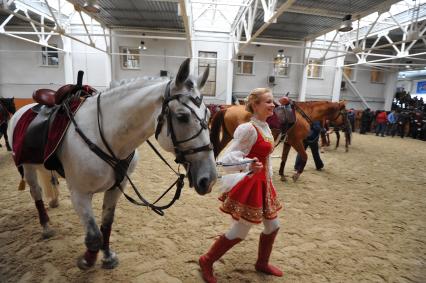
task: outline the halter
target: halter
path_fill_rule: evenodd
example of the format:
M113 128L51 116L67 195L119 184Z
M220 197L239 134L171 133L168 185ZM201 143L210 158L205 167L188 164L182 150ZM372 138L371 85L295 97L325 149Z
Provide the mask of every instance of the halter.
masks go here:
M340 117L338 116L342 116L343 118L343 127L347 129L349 127L350 127L349 121L348 119L347 112L345 108L341 109L340 109L335 118L331 119L330 118L330 122L335 121Z
M211 143L200 147L192 148L185 150L181 150L179 147L180 144L187 142L194 139L200 135L203 131L208 129L207 114L207 108L205 109L204 118L200 118L194 110L187 104L180 99L184 97L190 99L193 103L195 105L200 108L202 101L203 96L193 98L195 97L181 93L171 96L170 89L171 80L169 81L166 87L162 109L160 114L157 119L158 122L155 133L155 137L157 140L160 133L164 124L165 120L167 120L167 130L171 137L174 149L176 156L175 162L182 164L191 164L184 156L188 155L203 151L210 151L214 149ZM171 109L170 111L169 103L174 100L176 100L190 111L195 117L199 122L201 127L197 133L190 137L184 140L178 141L173 127L172 120Z

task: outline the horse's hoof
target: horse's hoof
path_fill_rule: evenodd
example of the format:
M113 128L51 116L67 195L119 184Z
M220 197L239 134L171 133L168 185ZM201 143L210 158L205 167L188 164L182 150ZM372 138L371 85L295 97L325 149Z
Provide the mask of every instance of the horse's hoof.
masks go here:
M59 205L59 201L57 198L52 200L49 202L49 207L54 208L58 207Z
M282 175L281 174L280 180L284 182L287 181L287 180L286 176Z
M87 270L94 266L94 264L88 264L88 263L84 257L85 256L80 256L79 258L78 256L77 262L77 266L82 270Z
M300 175L300 174L297 173L292 176L293 182L296 182L298 179Z
M119 262L118 258L114 252L113 251L109 251L109 252L105 254L108 254L108 256L104 256L104 257L102 260L102 268L107 269L113 269L118 266Z
M48 228L49 229L44 229L42 233L43 240L44 239L48 239L52 237L56 234L55 230Z

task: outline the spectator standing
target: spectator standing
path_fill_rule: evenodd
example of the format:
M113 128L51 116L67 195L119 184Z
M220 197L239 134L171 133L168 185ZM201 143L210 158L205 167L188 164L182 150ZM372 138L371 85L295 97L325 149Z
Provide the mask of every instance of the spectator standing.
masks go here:
M388 124L387 128L386 133L387 136L392 135L390 136L394 137L397 129L397 125L398 113L397 114L395 110L392 110L390 114L387 117Z
M377 137L380 134L381 137L384 137L384 135L386 128L387 120L387 116L385 111L378 110L377 112L376 119L376 130L375 132Z
M371 124L372 118L372 112L371 114L370 108L368 108L364 110L361 117L361 123L360 134L366 134L366 132L370 131Z

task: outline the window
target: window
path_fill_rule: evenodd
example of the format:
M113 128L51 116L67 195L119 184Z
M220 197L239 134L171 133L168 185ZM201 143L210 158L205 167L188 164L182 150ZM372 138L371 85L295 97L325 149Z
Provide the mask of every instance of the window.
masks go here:
M254 74L254 56L248 55L238 55L237 70L237 74Z
M58 66L59 64L59 55L58 50L55 49L50 47L44 46L42 46L42 66ZM52 45L53 47L57 47L56 45Z
M319 59L309 59L308 62L308 72L307 77L310 78L322 78L322 69L323 61Z
M370 78L371 82L374 83L384 83L384 72L380 70L375 69L371 69Z
M122 53L121 58L121 64L123 69L140 69L140 62L139 49L137 48L120 47L121 53Z
M285 77L289 76L290 61L290 57L275 57L274 60L274 75L277 76L285 76Z
M216 90L216 77L217 59L216 61L217 56L217 52L209 52L199 51L198 71L199 75L203 74L207 66L209 65L209 75L206 83L201 91L202 94L206 96L215 96Z
M356 72L355 65L351 65L353 66L345 66L343 67L343 71L346 75L351 81L355 81L355 76ZM346 62L343 64L347 65L349 64L353 64L353 62Z

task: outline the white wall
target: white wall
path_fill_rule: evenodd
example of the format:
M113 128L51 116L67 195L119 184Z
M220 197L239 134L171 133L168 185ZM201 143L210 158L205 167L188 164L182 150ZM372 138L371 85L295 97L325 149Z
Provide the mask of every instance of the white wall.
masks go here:
M284 54L291 57L290 73L288 77L276 77L276 85L272 87L275 96L281 96L289 91L292 98L298 98L302 71L302 63L303 49L299 48L260 46L251 45L244 49L241 54L254 55L254 75L242 75L236 74L236 62L230 64L231 46L229 35L217 33L212 34L195 33L193 44L193 56L198 57L199 51L208 51L217 52L216 97L206 97L206 103L225 103L227 97L232 93L240 97L245 97L253 88L268 86L267 77L273 73L273 60L279 49L284 49ZM144 76L159 76L161 70L169 71L169 77L174 77L181 63L188 56L186 40L156 39L143 38L148 49L141 52L141 68L136 70L126 70L121 67L119 46L133 47L137 48L142 38L132 37L118 37L112 36L112 56L110 57L104 53L75 41L71 41L71 72L75 83L77 71L81 70L85 71L85 82L101 90L109 86L110 78L114 80ZM41 67L41 46L0 35L0 95L7 97L12 96L29 98L34 90L38 88L49 88L56 89L65 83L64 53L60 53L60 62L58 67ZM359 66L357 70L354 84L373 109L383 109L386 96L385 92L386 84L370 83L370 71L368 67ZM336 68L336 58L325 62L322 79L307 79L306 100L331 100ZM349 88L342 92L340 98L348 101L348 106L358 109L363 109L361 101ZM101 48L105 48L105 42L103 37L96 37L95 42ZM57 36L53 36L50 42L62 47L62 40ZM193 73L198 74L198 59L194 59L192 65ZM309 57L318 58L322 55L319 51L312 50ZM82 26L73 26L73 32L77 32L83 28ZM302 46L302 42L282 43ZM328 52L327 57L335 56L334 52ZM111 67L108 61L111 57Z
M290 97L294 98L297 96L299 84L298 77L302 68L300 64L302 54L301 49L295 48L288 48L265 46L260 46L250 45L241 51L241 55L254 55L254 75L237 74L237 62L234 63L234 76L233 93L238 97L246 97L252 89L260 87L269 87L273 90L274 96L280 97L290 91ZM275 85L273 86L268 85L267 77L273 74L273 61L275 57L280 49L284 49L285 56L291 57L290 62L289 76L285 77L275 76Z
M208 103L224 103L226 100L227 94L231 95L231 90L227 89L227 82L228 76L232 75L229 68L229 58L230 52L229 48L233 46L229 43L230 39L229 35L225 34L217 33L206 33L198 32L194 34L193 49L193 56L198 57L200 51L209 52L217 52L216 73L216 92L215 97L209 97L205 96L205 101ZM194 60L195 74L198 74L198 60Z
M111 73L111 68L108 63L108 54L84 44L74 40L71 40L72 64L73 83L76 83L78 71L80 70L84 71L83 84L88 84L99 90L103 90L109 86L110 81L108 73ZM95 46L103 50L107 48L104 37L92 37ZM80 24L72 27L71 31L74 33L84 33L84 29ZM98 26L94 26L90 28L97 34L102 34L102 29ZM77 37L85 42L89 42L88 38L84 36ZM107 42L110 41L108 37Z
M0 34L0 96L7 97L26 98L30 98L35 89L44 88L49 88L55 90L64 84L64 76L63 53L59 52L59 66L42 66L42 46ZM62 47L61 39L57 36L53 36L48 43L55 44L60 48ZM31 39L38 41L38 38L35 37Z
M45 88L56 90L63 85L67 83L76 83L78 70L85 71L84 82L100 90L105 89L109 84L106 73L112 70L107 70L106 61L107 55L93 48L73 40L71 40L71 61L72 66L65 66L64 60L65 52L59 51L59 66L42 66L42 47L39 45L0 34L0 96L6 97L27 98L31 98L32 94L36 89ZM61 36L52 36L49 41L49 44L55 44L62 49L64 45ZM73 76L72 82L66 82L65 75L65 68L70 68ZM104 38L100 37L95 39L96 45L103 49L105 48L105 43ZM82 28L81 26L71 30L74 32L81 32ZM26 37L38 42L38 37ZM85 37L79 37L81 40Z
M113 36L112 40L113 51L114 55L112 57L112 79L115 80L145 76L160 76L160 70L164 70L168 71L170 77L175 77L180 65L187 56L186 46L186 41L182 40L150 39L142 39L147 47L147 50L140 50L140 69L126 69L121 66L120 49L120 47L127 47L136 48L140 45L141 38L119 37ZM113 30L113 35L116 33Z

